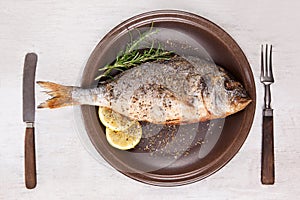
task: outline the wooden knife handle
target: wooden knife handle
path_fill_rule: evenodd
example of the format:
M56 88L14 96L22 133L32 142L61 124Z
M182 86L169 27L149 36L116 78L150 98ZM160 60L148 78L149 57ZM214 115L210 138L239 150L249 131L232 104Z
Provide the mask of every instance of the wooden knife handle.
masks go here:
M262 157L261 180L262 184L268 184L266 185L274 184L275 179L274 160L274 148L273 127L273 116L263 116L263 128L262 133L263 131L262 138Z
M25 136L25 182L26 188L31 189L35 188L36 184L36 167L35 148L34 127L28 128L27 126Z

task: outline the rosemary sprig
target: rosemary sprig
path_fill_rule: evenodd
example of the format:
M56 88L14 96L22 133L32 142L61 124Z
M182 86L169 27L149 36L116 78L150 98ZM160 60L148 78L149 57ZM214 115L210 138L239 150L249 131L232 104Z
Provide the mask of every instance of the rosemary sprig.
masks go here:
M98 70L104 72L94 80L98 80L104 77L108 77L112 78L111 74L112 70L124 71L125 70L136 66L142 63L149 62L147 61L162 60L168 60L172 57L173 53L173 52L163 50L159 42L157 48L154 48L155 44L155 42L152 38L152 42L148 43L151 46L146 49L142 51L138 49L143 41L144 42L148 39L149 39L151 35L157 33L157 30L154 31L152 30L153 26L151 26L150 30L142 34L139 31L139 38L133 41L131 33L130 34L131 38L131 42L127 45L125 50L120 52L117 57L115 61L112 65L107 65L102 68Z

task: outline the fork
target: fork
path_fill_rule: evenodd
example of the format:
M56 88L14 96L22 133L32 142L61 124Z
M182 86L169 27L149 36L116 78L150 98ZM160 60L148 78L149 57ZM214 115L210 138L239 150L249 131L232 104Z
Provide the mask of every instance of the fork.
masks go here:
M273 110L271 107L271 97L270 84L274 83L274 79L272 69L272 45L268 46L266 43L264 52L264 45L261 46L261 73L260 80L263 84L265 88L263 115L262 143L262 149L261 172L261 180L262 184L274 184L275 179L274 160L274 148L273 125Z

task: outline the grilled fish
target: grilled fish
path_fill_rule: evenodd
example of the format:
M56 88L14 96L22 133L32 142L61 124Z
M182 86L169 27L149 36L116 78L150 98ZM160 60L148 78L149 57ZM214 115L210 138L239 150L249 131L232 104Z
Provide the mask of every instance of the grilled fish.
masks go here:
M107 107L125 116L138 121L146 121L157 124L181 124L194 123L228 116L244 109L251 101L247 93L241 83L237 82L231 75L222 68L211 62L195 57L188 57L174 56L170 60L164 61L155 61L144 63L136 67L127 70L118 75L112 80L106 82L95 88L88 89L72 86L64 86L56 83L39 81L39 85L49 90L47 94L53 97L45 102L39 105L38 108L56 108L74 105L93 105Z

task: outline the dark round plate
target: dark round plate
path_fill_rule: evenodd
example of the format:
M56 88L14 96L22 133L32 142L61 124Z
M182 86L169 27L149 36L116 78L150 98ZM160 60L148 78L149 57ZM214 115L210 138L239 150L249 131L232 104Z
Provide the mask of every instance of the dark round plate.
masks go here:
M159 10L138 15L129 19L117 26L106 35L95 48L86 65L82 77L81 87L95 87L99 82L94 80L99 73L99 68L114 61L118 54L130 40L129 31L140 30L154 26L162 31L158 39L165 44L173 44L183 54L194 54L210 59L227 70L243 84L253 101L247 108L242 111L223 119L200 123L180 126L159 126L143 123L144 137L138 146L132 150L122 151L111 147L106 140L104 126L100 123L97 113L97 106L80 106L86 131L92 143L97 151L109 164L122 173L134 179L145 183L162 186L169 186L182 185L200 180L212 174L222 167L238 152L245 140L250 130L254 116L256 100L255 85L252 72L248 62L243 52L235 41L223 30L218 26L204 18L187 12L168 10ZM166 47L172 49L172 45Z

